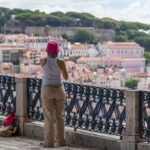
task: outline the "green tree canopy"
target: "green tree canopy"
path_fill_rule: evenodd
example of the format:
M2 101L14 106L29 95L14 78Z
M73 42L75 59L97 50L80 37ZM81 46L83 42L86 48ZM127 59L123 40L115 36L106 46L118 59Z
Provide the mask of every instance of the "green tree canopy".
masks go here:
M132 78L130 79L129 79L125 82L125 86L129 88L134 90L135 89L137 88L138 80L139 79Z
M47 24L44 28L45 35L47 35L48 36L50 32L50 26L48 25Z
M146 64L150 64L150 52L144 52L144 56L146 60Z
M68 40L69 39L67 35L65 33L61 35L64 39Z
M64 15L64 13L59 11L55 11L57 12L52 12L51 15L59 17L63 17Z
M136 37L135 40L135 42L139 43L140 45L144 47L146 51L150 52L150 36L145 37L144 35L144 37L140 36L141 37Z
M74 41L77 42L86 43L84 42L90 43L94 43L98 40L97 39L94 33L87 29L81 29L83 28L76 30L74 38Z
M34 22L34 25L43 26L47 25L49 21L49 25L52 26L61 26L66 25L70 26L91 27L102 28L109 29L113 29L120 33L123 31L131 30L136 30L138 31L139 29L148 30L150 29L150 25L137 22L133 22L119 21L116 20L111 18L98 18L93 15L89 13L81 13L72 11L64 13L59 11L54 12L47 14L44 12L40 12L39 10L35 10L21 9L17 8L11 9L3 7L0 7L0 18L2 21L0 24L1 25L5 25L3 24L10 20L12 15L15 15L17 20L18 21L22 21L22 24L24 23L24 26L27 25L31 25L31 22ZM25 21L24 18L24 16L26 16ZM48 20L48 21L45 20L49 19ZM65 20L65 21L63 20L64 18ZM71 22L71 23L68 22L72 21ZM21 20L24 20L24 22L23 21Z
M125 36L123 35L120 35L116 36L116 37L115 41L118 42L127 42L128 40L129 39Z

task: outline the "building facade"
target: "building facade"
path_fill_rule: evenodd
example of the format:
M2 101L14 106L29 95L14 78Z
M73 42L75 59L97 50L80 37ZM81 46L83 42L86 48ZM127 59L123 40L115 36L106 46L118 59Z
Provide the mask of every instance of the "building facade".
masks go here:
M115 56L120 57L143 57L144 53L144 48L142 47L138 44L134 42L113 42L109 41L107 42L99 43L98 46L100 53L101 56L110 56L117 57Z
M1 54L0 58L0 62L10 62L14 64L14 65L18 65L20 60L20 59L24 59L26 55L27 50L25 44L15 44L17 43L12 44L8 44L4 43L6 44L0 44L0 54Z
M69 47L69 54L70 52L69 56L74 57L81 57L85 56L83 57L89 56L89 46L86 44L74 43L76 44L70 44Z

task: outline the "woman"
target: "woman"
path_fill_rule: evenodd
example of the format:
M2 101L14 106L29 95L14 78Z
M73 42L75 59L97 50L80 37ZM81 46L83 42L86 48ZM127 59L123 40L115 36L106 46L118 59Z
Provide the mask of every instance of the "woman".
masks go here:
M64 132L64 109L65 97L65 93L63 85L61 79L61 71L63 76L63 77L66 81L68 79L68 75L66 70L66 66L64 61L57 58L58 52L60 52L60 47L58 46L58 42L53 40L48 42L46 50L47 54L47 58L41 59L40 62L42 69L43 73L42 88L42 93L41 93L43 109L45 123L44 121L44 147L54 147L55 139L55 134L56 136L56 142L59 146L63 146L65 145ZM54 125L55 123L55 127L54 129Z

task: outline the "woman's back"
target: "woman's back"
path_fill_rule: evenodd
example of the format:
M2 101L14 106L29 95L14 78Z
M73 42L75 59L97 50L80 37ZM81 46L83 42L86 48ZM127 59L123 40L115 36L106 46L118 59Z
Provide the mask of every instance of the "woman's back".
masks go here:
M61 81L61 70L59 66L58 65L58 60L57 56L56 58L52 58L48 57L46 58L46 62L45 64L42 68L43 74L43 78L42 85L50 85L59 84L63 83Z

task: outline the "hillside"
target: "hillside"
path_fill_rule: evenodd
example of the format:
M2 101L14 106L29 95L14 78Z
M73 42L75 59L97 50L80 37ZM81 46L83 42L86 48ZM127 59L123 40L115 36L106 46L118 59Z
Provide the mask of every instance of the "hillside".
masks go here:
M16 9L12 9L1 7L0 8L0 23L1 33L3 33L4 26L11 26L20 27L24 28L28 26L32 27L33 26L46 27L47 25L51 27L92 27L98 29L110 29L115 30L116 34L115 41L135 41L141 45L141 46L145 47L146 51L150 51L150 35L142 31L146 31L150 30L150 25L137 22L133 22L119 21L109 18L98 18L88 13L70 12L62 13L64 12L53 12L48 14L44 12L40 12L39 10L31 11L33 10ZM5 33L11 33L11 31L7 30L6 29Z

